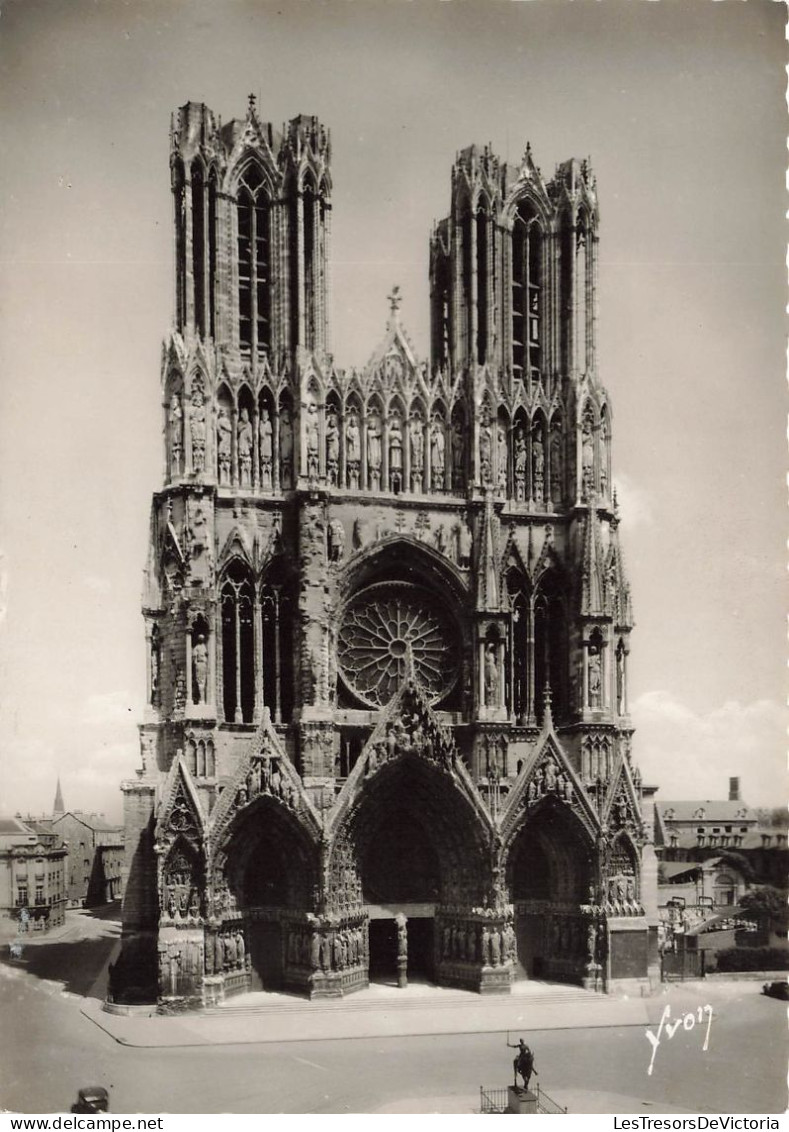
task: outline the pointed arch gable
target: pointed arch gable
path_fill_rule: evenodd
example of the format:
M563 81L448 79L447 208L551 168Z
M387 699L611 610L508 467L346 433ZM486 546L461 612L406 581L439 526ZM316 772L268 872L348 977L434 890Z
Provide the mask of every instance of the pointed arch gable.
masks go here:
M169 848L179 837L187 840L196 848L201 844L205 829L205 820L198 793L182 755L179 753L173 761L164 784L154 832L155 843L163 848Z
M253 558L252 549L249 545L247 532L237 526L232 529L223 546L218 557L217 570L220 577L220 589L221 587L221 576L225 574L234 561L240 564L251 572L253 571Z
M494 824L461 759L457 755L451 733L442 728L418 687L410 682L390 703L353 769L329 818L330 851L327 866L327 903L332 913L360 904L366 896L375 902L376 892L364 892L369 879L368 865L376 872L388 861L390 878L399 875L396 886L401 889L416 880L417 892L390 893L387 898L436 900L447 905L459 902L482 905L490 890L496 833ZM413 873L413 865L432 857L431 882L436 888L432 895L418 889L426 881ZM404 835L403 852L409 863L405 873L397 863L397 842Z
M224 178L223 191L232 197L236 197L242 184L254 175L253 170L259 175L260 181L271 201L281 188L282 178L266 139L261 134L255 141L254 146L242 142L230 156Z
M453 788L460 792L488 837L494 837L495 828L486 806L457 750L452 732L443 727L417 682L408 681L390 701L382 713L344 785L329 816L328 829L336 837L362 800L365 787L379 772L405 758L417 759L451 781ZM405 716L419 723L404 737L398 734L397 725Z
M322 828L321 818L304 789L301 780L278 737L267 713L238 764L232 778L223 791L212 813L208 829L208 839L212 854L216 855L227 842L239 815L264 795L274 804L288 810L290 818L302 828L306 836L316 842L320 839ZM264 766L268 761L270 774L275 766L280 777L264 781Z
M603 804L601 818L610 827L623 831L629 831L637 840L643 837L643 826L640 803L627 763L620 755L618 759L618 765L615 772L612 776L608 792Z
M506 800L502 813L500 830L506 853L509 853L516 836L526 820L549 800L567 810L583 829L585 839L592 845L601 831L600 819L581 781L564 750L551 729L537 746L531 759L526 760L516 781ZM548 766L552 766L552 774L548 773Z
M523 558L514 527L511 527L501 557L501 581L505 584L509 574L513 571L517 571L522 577L525 584L531 588L530 573ZM506 587L509 593L509 586Z
M552 582L555 590L561 594L566 584L566 572L555 548L552 528L546 528L541 550L533 569L533 575L535 583L535 587L544 586L546 581Z

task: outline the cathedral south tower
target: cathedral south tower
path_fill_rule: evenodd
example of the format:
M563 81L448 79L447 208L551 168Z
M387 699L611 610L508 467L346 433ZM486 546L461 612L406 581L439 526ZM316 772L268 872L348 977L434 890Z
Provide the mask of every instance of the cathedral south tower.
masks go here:
M225 123L203 104L187 103L172 119L170 156L175 258L174 324L161 355L163 483L153 500L143 599L149 702L140 728L141 770L125 785L127 865L123 947L110 990L117 1002L156 1001L164 1008L211 1005L241 991L288 989L312 998L347 996L375 981L421 980L486 993L507 993L517 979L571 982L601 991L648 982L656 963L655 869L632 742L627 690L632 614L611 473L612 413L595 354L599 202L590 163L568 160L546 181L527 150L518 168L473 145L455 157L448 215L430 237L431 359L419 359L400 319L398 288L391 291L386 329L363 370L339 368L330 339L331 143L319 119L301 115L279 129L263 121L252 98L245 116Z

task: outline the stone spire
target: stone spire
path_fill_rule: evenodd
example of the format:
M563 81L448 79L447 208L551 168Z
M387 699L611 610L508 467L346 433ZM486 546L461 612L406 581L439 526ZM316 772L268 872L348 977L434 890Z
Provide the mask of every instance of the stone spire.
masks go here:
M63 814L65 810L61 785L59 775L58 777L55 798L53 808L53 818Z

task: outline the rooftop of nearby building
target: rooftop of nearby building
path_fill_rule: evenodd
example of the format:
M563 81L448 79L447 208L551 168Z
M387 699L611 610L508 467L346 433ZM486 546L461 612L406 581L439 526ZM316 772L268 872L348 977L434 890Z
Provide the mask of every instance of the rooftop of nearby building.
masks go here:
M707 800L660 801L656 803L664 821L679 823L703 821L708 822L731 822L736 820L744 823L755 824L758 820L758 814L740 800L707 799Z
M31 836L35 831L28 825L23 822L20 817L0 817L0 835L4 836L23 835Z

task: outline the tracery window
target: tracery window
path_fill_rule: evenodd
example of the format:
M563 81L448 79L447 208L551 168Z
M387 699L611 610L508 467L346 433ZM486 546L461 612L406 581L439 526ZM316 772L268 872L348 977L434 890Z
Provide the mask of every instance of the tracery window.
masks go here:
M477 234L476 244L477 250L477 362L483 365L486 359L488 344L488 294L489 276L488 265L489 243L488 239L489 227L489 219L485 206L481 204L476 216Z
M186 317L186 221L185 180L184 169L182 161L178 160L173 164L172 180L174 199L174 209L176 252L176 321L179 328L183 327Z
M270 244L270 206L259 168L252 164L241 177L237 198L238 293L239 340L242 350L257 353L269 349L271 344L270 325L271 301Z
M524 202L519 206L515 219L512 238L512 365L516 376L538 379L542 370L543 311L542 282L543 246L542 230L531 206Z
M444 700L457 684L460 668L460 652L457 631L451 619L425 589L410 583L377 583L356 596L346 609L338 636L338 662L343 681L356 698L371 707L380 707L388 702L411 672L435 704Z
M253 619L254 603L252 585L241 563L234 563L229 568L221 592L222 624L222 656L224 717L227 722L244 723L252 722L254 710L254 640Z
M263 702L270 709L272 718L276 723L289 721L293 710L293 643L292 604L283 580L276 571L269 576L261 592Z
M198 160L192 164L191 183L192 205L192 250L194 293L194 319L196 330L200 336L204 336L206 327L205 258L206 233L205 228L206 213L205 188L202 169Z
M208 270L209 292L208 298L209 310L209 332L213 338L216 333L216 284L217 262L216 220L217 184L216 170L212 169L209 177L208 192Z

